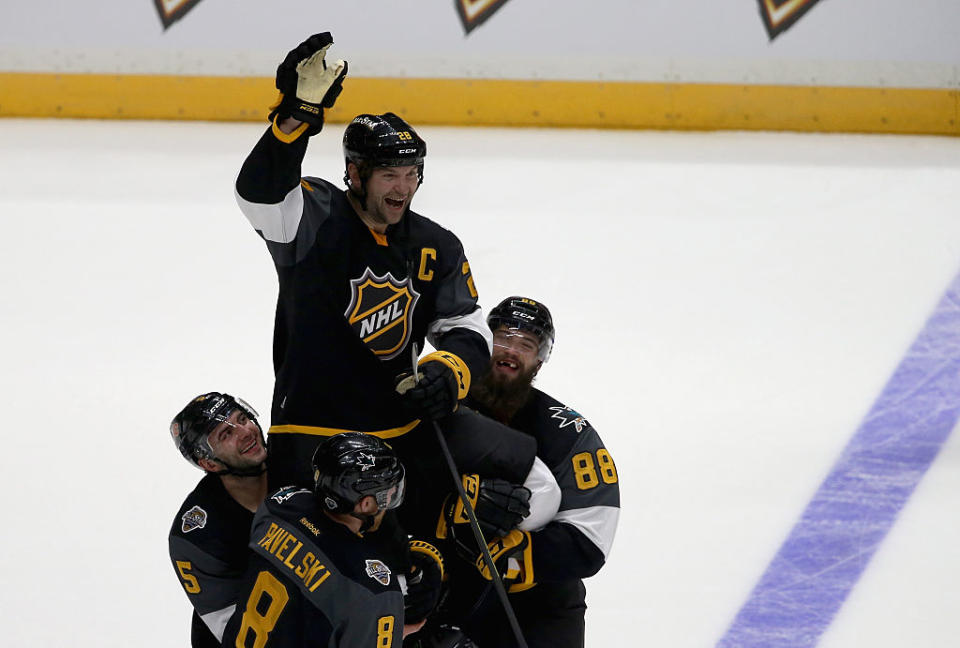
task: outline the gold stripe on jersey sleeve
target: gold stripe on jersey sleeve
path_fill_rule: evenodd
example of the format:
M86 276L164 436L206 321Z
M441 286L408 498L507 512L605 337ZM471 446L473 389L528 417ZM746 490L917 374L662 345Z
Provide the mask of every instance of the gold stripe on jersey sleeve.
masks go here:
M421 419L416 419L403 426L389 429L373 431L353 430L313 426L295 425L279 425L271 426L268 431L269 434L303 434L317 436L333 436L341 433L350 432L358 432L371 435L383 439L395 438L404 435L412 430L421 423Z

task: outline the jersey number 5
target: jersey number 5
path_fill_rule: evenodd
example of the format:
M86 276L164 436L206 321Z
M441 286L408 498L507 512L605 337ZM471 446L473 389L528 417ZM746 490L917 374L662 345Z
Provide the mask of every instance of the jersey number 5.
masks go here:
M608 451L604 448L599 448L596 452L596 464L593 454L589 451L576 454L572 458L573 468L577 486L581 490L586 490L594 488L602 481L607 484L612 484L619 481L614 463ZM598 477L598 465L599 467L599 480Z
M176 561L176 567L182 579L184 587L187 593L194 594L199 593L201 589L197 579L193 574L189 573L189 570L193 567L189 561Z

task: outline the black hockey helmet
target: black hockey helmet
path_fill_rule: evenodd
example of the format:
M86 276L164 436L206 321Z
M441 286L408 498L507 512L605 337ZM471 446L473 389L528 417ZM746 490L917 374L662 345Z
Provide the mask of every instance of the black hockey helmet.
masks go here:
M404 467L393 449L378 437L358 432L344 432L328 438L321 442L314 453L312 461L314 472L314 490L326 510L335 513L351 513L356 503L365 496L374 496L379 509L394 509L402 503L404 493L405 475Z
M170 425L170 434L177 448L188 461L203 470L198 461L203 458L219 461L209 443L209 435L220 424L229 420L234 411L239 410L255 423L262 432L255 410L244 401L225 393L209 392L193 399L175 416Z
M417 166L420 184L423 180L423 169L426 152L426 143L405 120L393 113L388 112L382 115L362 114L355 117L345 130L343 138L343 151L346 165L351 162L357 166L362 182L366 181L374 168L412 165ZM345 182L349 185L349 176L345 173ZM358 189L363 193L363 186Z
M550 311L545 305L532 299L518 296L512 296L505 299L492 310L487 319L488 326L494 332L499 328L504 327L517 330L528 331L537 336L540 341L539 351L538 355L541 361L546 362L550 357L555 337L555 330Z

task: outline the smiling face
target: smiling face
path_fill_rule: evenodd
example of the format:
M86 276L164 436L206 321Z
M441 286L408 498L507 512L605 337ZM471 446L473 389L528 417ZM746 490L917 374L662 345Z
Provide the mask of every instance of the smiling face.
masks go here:
M212 472L220 472L217 462L230 468L242 470L260 467L266 460L267 454L262 433L256 422L240 409L235 409L226 421L221 422L209 433L208 442L218 461L216 462L205 459L201 460L201 466ZM207 462L209 466L202 463Z
M491 358L491 373L500 377L505 381L512 381L519 378L534 377L542 364L539 358L540 341L538 337L532 333L514 328L500 327L493 334L493 352Z
M525 404L532 389L532 383L542 364L540 357L540 338L531 332L500 325L493 333L493 349L489 370L471 385L471 395L482 407L483 411L504 423L509 423L516 411Z
M386 167L374 168L370 176L363 184L366 194L365 209L360 209L357 196L353 195L354 203L361 218L370 228L381 233L385 231L387 226L398 223L406 212L420 183L419 171L417 165ZM361 182L357 166L350 162L348 169L352 187L361 187Z

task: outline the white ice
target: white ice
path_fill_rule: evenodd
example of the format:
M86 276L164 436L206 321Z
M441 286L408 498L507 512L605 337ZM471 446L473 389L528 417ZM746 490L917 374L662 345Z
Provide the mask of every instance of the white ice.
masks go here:
M421 128L430 145L425 179L414 208L456 232L465 245L485 310L510 293L530 295L549 304L557 324L557 347L537 384L585 415L599 431L618 464L624 510L609 563L588 585L588 645L705 648L718 641L960 267L960 139L910 137ZM270 354L276 279L268 254L233 202L232 184L241 161L263 130L260 124L0 120L0 358L6 450L0 456L5 526L0 543L2 643L8 646L186 646L189 604L168 560L165 538L178 504L201 475L180 458L167 435L167 421L193 394L215 389L243 395L268 416L272 381ZM960 635L960 506L960 441L953 435L820 642L824 648L951 647ZM342 175L338 125L332 125L312 142L304 171L335 180Z

